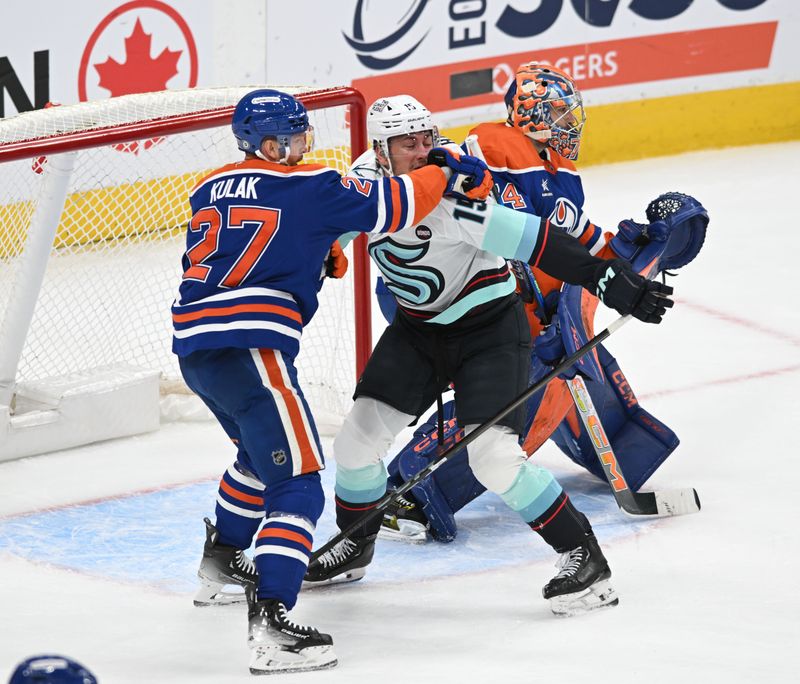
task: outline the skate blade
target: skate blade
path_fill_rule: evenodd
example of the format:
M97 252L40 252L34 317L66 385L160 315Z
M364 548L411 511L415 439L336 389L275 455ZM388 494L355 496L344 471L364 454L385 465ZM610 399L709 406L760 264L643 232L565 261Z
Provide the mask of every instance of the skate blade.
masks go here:
M277 644L273 646L259 646L252 650L249 668L252 675L282 674L287 673L311 671L333 668L339 663L331 645L318 646L305 648L298 652L283 649Z
M383 539L408 543L420 544L428 541L427 529L423 524L411 521L397 520L398 527L396 528L383 524L379 531L379 538Z
M364 577L366 573L366 567L352 570L341 574L329 579L318 581L313 581L303 580L302 585L302 589L310 589L358 581Z
M197 607L219 606L239 604L247 602L246 594L242 591L225 591L223 587L227 586L217 583L203 583L195 595L193 603Z
M563 617L570 617L587 613L600 609L613 607L619 604L619 600L609 580L602 580L581 591L549 598L551 610L555 615Z

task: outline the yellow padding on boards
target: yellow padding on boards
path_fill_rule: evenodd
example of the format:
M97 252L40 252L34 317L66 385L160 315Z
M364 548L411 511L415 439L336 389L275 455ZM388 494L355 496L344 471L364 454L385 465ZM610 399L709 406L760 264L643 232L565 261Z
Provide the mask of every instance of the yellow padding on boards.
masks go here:
M91 190L72 193L67 197L54 242L54 249L71 248L122 239L134 242L159 241L182 235L190 216L189 194L199 180L213 170L208 169L191 173ZM20 254L24 244L33 207L30 201L0 206L0 260L14 257ZM323 163L336 168L342 173L347 171L349 147L322 149L305 156L304 163Z
M697 150L800 139L800 82L699 93L587 107L587 120L578 162L579 167L659 156L666 156ZM442 130L443 135L460 142L465 138L472 125Z

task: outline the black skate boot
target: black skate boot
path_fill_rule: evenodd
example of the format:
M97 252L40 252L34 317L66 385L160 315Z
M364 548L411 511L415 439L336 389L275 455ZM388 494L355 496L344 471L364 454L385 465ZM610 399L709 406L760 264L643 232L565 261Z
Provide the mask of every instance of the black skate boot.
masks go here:
M372 560L374 553L376 534L363 537L345 538L331 549L319 557L309 568L302 583L305 588L323 585L356 581L364 577L367 567Z
M427 541L427 535L429 527L429 522L413 496L399 496L393 504L388 506L384 514L379 534L381 538L396 540L414 543L423 543Z
M237 585L246 590L256 588L258 577L254 563L238 548L218 543L218 531L208 518L205 518L206 538L202 560L197 574L202 584L194 599L194 606L224 605L246 601L244 591L230 592L224 591L225 585Z
M249 623L248 644L251 653L250 662L250 672L254 675L297 672L325 669L334 667L338 661L333 649L331 636L310 627L294 623L289 619L285 605L278 600L270 599L250 603L248 614Z
M619 602L615 592L610 583L611 571L594 535L590 534L581 545L561 555L557 565L559 572L543 589L543 597L550 600L551 610L557 615L571 616L600 608L615 606Z

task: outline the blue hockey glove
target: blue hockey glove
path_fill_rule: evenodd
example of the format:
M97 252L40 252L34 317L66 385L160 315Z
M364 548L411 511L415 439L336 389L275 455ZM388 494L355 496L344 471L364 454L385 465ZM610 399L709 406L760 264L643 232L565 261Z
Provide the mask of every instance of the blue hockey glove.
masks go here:
M654 242L663 244L658 264L658 270L674 270L683 267L696 257L703 245L709 220L707 212L700 202L691 196L675 192L660 195L648 205L646 213L649 224L638 223L632 220L624 220L619 223L617 234L612 238L609 244L616 254L627 261L632 261L643 247Z
M468 155L462 155L445 147L438 147L432 149L428 154L428 163L451 169L452 173L447 185L444 195L460 199L483 201L488 197L493 187L493 179L485 163L476 157Z
M660 260L660 268L664 270L679 269L694 260L704 244L709 217L706 208L692 196L676 192L667 192L652 200L646 210L646 215L652 226L664 223L667 227L666 246Z

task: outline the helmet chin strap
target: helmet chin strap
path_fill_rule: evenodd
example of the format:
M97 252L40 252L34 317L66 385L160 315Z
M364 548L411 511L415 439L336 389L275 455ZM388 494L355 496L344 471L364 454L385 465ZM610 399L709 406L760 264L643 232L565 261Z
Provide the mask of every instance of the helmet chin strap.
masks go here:
M388 149L384 149L384 144L379 143L378 148L386 160L386 165L380 162L376 154L376 160L381 171L385 176L391 176L395 175L393 171L392 165L391 158L388 152ZM386 148L388 148L388 144L386 144Z

